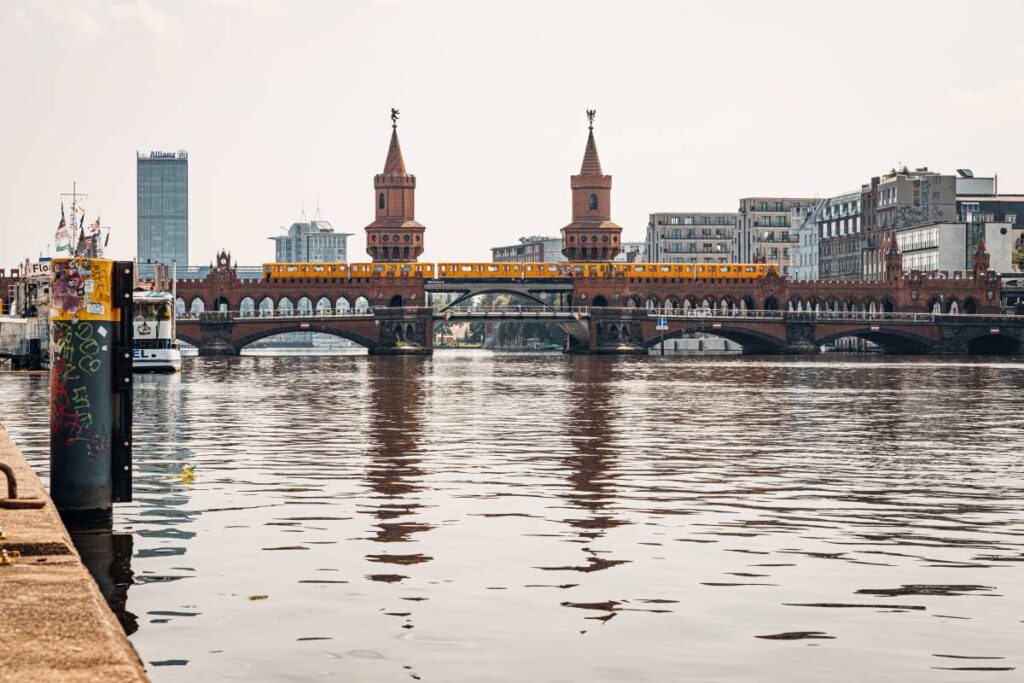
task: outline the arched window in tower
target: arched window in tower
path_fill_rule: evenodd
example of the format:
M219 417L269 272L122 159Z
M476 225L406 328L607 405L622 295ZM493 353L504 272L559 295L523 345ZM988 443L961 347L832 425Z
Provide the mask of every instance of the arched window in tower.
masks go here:
M589 198L589 210L593 211L598 209L598 198L596 194L591 194Z
M381 191L378 198L378 208L384 210L386 203L385 194Z

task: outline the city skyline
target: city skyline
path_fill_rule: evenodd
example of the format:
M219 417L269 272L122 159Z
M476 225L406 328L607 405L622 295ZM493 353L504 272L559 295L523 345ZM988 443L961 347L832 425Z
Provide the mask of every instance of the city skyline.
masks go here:
M489 260L490 246L512 243L523 234L554 234L571 218L569 176L577 172L587 136L585 109L598 109L595 131L605 172L615 177L613 220L623 226L622 240L642 241L650 213L680 211L734 212L742 196L831 196L901 163L949 172L967 166L984 175L999 173L1001 189L1021 187L1014 111L1024 100L1024 48L999 37L1024 16L1015 5L911 4L885 8L887 22L871 21L882 5L866 2L864 15L807 15L811 5L790 2L783 13L742 2L719 8L655 5L621 17L608 5L526 6L487 17L468 4L366 3L342 7L318 5L301 17L287 16L272 2L243 7L218 2L205 17L194 17L186 5L134 3L0 7L0 56L31 54L25 69L4 77L19 106L0 112L0 122L11 142L2 175L4 267L47 249L59 218L59 196L74 181L90 196L87 211L113 228L109 253L122 259L136 255L134 152L147 149L187 149L190 157L190 261L204 265L223 246L242 264L272 260L268 235L318 206L339 232L356 233L349 246L350 260L368 260L362 228L374 218L373 176L382 170L388 146L390 106L402 109L400 129L408 171L418 177L417 218L427 226L425 260ZM985 69L948 48L965 23L980 16L991 36L975 54ZM884 51L836 50L832 30L872 36L902 46ZM166 55L186 35L193 50ZM87 80L67 78L71 65L92 75ZM83 48L66 54L55 48L70 39ZM299 44L302 50L269 47Z

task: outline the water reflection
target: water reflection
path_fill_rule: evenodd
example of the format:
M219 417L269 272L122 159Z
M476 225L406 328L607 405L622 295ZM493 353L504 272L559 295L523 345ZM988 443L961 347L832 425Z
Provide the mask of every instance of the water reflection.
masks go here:
M180 377L140 377L136 389L136 503L117 507L114 533L75 540L157 680L313 679L336 675L356 680L630 680L924 680L937 668L952 681L973 681L1019 667L1020 612L1024 603L1024 477L1015 445L1024 434L1024 363L955 361L602 358L449 352L430 359L373 357L190 359ZM0 416L36 466L45 473L46 415L46 381L0 375Z
M608 530L630 522L615 514L617 444L613 442L614 402L611 386L615 362L609 358L594 359L574 357L569 362L568 373L569 391L568 395L569 409L565 425L573 452L562 459L560 465L567 474L569 487L563 490L566 503L578 513L562 520L575 532L570 542L582 544L583 556L578 564L567 566L545 566L540 569L555 571L591 572L604 570L629 561L607 557L611 551L602 549L596 544ZM586 609L601 609L590 604L581 606Z
M69 529L70 536L83 562L97 584L101 593L128 636L134 633L139 629L137 616L127 609L128 589L134 583L131 562L133 547L132 534L114 533L110 526L87 529Z
M368 357L367 379L369 386L368 417L369 444L365 477L366 484L371 492L359 509L374 521L369 540L382 545L380 551L367 554L365 558L370 564L366 580L387 584L399 584L414 574L413 566L430 562L435 558L415 550L420 535L434 527L418 518L425 506L420 500L424 487L423 457L420 450L424 397L423 372L430 372L431 360L418 357ZM400 606L393 605L382 607L384 616L401 618L404 630L414 629L412 604L417 602L406 597Z
M153 569L150 559L181 558L188 552L189 542L195 538L194 524L202 511L191 506L197 461L187 434L198 426L194 417L189 416L185 406L201 407L203 399L195 395L197 388L177 374L167 375L136 375L134 421L135 451L133 455L135 475L134 504L117 507L118 524L149 541L136 551L136 583L165 583L193 577L193 573L178 562L172 567ZM234 429L229 416L221 415L218 420L218 439L229 439Z

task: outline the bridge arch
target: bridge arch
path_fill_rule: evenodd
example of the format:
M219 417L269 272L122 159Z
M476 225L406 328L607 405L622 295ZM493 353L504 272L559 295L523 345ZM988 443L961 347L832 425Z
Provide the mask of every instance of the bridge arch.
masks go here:
M528 291L498 286L487 287L460 292L456 298L437 312L443 312L456 307L477 296L486 295L506 295L524 298L544 308L553 309L552 304L543 300L538 296ZM601 295L597 295L589 305L596 306L607 306L607 299ZM599 298L605 303L596 303ZM581 305L586 305L586 300L582 300Z
M269 296L265 296L259 303L259 314L263 317L268 317L272 315L274 310L274 302Z
M294 305L290 298L285 296L278 300L277 310L281 315L292 315L294 312Z
M177 297L175 301L175 307L176 315L180 317L185 315L187 308L185 300L181 297Z
M220 295L214 299L213 306L213 311L223 312L227 311L231 309L231 305L226 296Z
M692 333L705 333L734 342L743 346L743 355L773 354L782 351L787 341L766 333L746 328L724 324L719 328L708 330L706 325L702 326L699 323L649 338L644 341L644 347L649 349L664 341L680 338Z
M190 305L190 312L195 315L199 315L205 312L206 307L204 301L199 297L194 297Z
M973 315L977 313L977 301L972 297L966 297L963 302L962 313L969 315Z
M176 331L176 339L181 342L184 342L197 348L203 345L200 337L195 337L187 332L183 332L181 327L179 326Z
M608 301L604 295L599 294L592 299L591 306L598 307L605 307L608 305Z
M335 311L338 313L348 313L352 308L351 304L347 298L342 296L336 300L335 305Z
M302 296L298 301L296 306L297 314L303 316L311 315L313 311L313 305L311 299L307 296Z
M1021 339L1010 334L986 332L982 331L967 339L966 344L968 353L979 355L1013 355L1020 354L1023 349Z
M316 303L316 311L317 315L326 315L332 312L333 307L330 299L325 296L321 296Z
M368 299L363 296L359 296L355 302L354 309L356 313L364 313L370 311L370 303Z
M764 299L762 305L762 309L769 311L775 311L779 310L780 305L778 299L774 296L769 296Z
M869 326L844 330L823 335L815 338L815 344L822 346L846 337L856 337L873 343L882 348L884 352L894 354L915 355L927 353L933 344L933 341L921 335L901 330L872 331Z
M389 301L388 307L403 307L404 303L403 298L400 294L394 294Z
M377 345L377 341L366 337L337 324L324 323L317 323L310 327L308 322L305 327L301 327L302 323L290 321L283 321L279 324L270 326L241 337L232 343L236 351L240 352L248 346L263 339L281 334L296 332L312 332L326 334L345 339L369 349ZM198 346L202 346L192 341L188 341Z

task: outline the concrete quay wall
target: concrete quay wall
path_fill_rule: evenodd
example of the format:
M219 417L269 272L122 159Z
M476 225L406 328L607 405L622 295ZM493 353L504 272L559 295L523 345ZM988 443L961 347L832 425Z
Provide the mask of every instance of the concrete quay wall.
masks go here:
M43 498L45 506L37 509L0 509L0 549L6 549L9 556L17 555L10 564L0 564L0 681L148 681L141 661L80 558L52 502L37 477L5 430L0 425L0 461L13 469L17 480L19 498ZM0 497L7 497L6 482L0 474Z

